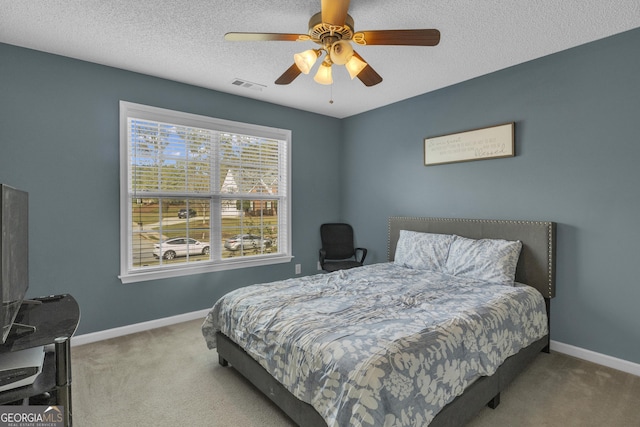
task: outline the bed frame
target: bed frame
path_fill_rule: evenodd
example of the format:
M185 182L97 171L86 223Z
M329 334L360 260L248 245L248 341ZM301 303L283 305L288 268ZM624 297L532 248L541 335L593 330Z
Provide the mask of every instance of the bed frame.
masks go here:
M509 240L520 240L523 244L516 272L516 281L530 285L537 289L545 299L548 316L550 320L550 299L555 296L555 256L556 226L554 222L405 217L391 217L389 221L388 238L388 260L393 261L400 230L406 230L444 234L455 234L470 238L497 238ZM461 426L471 419L486 405L494 409L500 402L500 392L542 351L549 352L549 334L509 358L500 366L494 375L480 378L468 387L465 392L442 409L429 426ZM220 364L224 366L231 365L277 405L298 425L306 427L327 427L325 421L310 404L300 401L236 344L223 334L217 333L217 349Z

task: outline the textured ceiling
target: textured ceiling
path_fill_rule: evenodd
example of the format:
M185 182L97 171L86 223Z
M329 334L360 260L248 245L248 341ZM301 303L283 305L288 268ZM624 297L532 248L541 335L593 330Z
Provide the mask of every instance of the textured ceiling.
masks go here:
M352 81L342 66L334 71L334 85L326 86L315 83L312 75L301 75L289 86L272 84L293 63L292 54L317 46L311 42L229 42L222 40L225 32L277 32L306 34L309 17L320 10L320 0L207 0L0 0L0 42L71 57L340 118L353 115L624 31L640 27L640 0L412 0L400 1L352 0L349 11L355 22L355 30L434 28L441 30L441 43L436 47L372 46L358 47L358 51L384 79L380 85L368 88L357 79ZM249 88L232 85L237 78L255 84Z

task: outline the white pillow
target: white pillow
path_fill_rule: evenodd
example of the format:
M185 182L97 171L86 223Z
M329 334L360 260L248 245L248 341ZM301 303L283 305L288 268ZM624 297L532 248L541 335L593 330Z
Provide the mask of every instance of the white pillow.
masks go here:
M450 247L454 239L454 235L449 235L417 232L405 230L400 230L399 240L398 241L393 263L415 269L424 269L439 272L444 272Z
M522 245L521 241L510 241L499 239L485 239L475 240L459 236L455 236L450 249L446 264L446 272L452 275L478 279L480 280L513 284L518 260Z

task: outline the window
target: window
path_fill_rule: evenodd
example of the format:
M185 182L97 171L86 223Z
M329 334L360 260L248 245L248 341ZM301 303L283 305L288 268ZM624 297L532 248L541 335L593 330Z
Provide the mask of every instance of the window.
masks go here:
M290 131L217 119L120 101L121 202L121 279L123 283L291 261L290 242Z

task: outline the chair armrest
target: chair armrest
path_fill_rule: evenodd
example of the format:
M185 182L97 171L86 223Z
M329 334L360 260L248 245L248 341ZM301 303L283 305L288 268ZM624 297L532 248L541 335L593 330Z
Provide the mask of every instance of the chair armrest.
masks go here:
M360 251L361 253L361 258L359 262L363 264L367 254L367 249L365 248L355 248L356 256L356 261L357 259L357 252Z
M322 249L320 249L319 252L319 260L321 267L323 267L325 262L326 256L326 250Z

